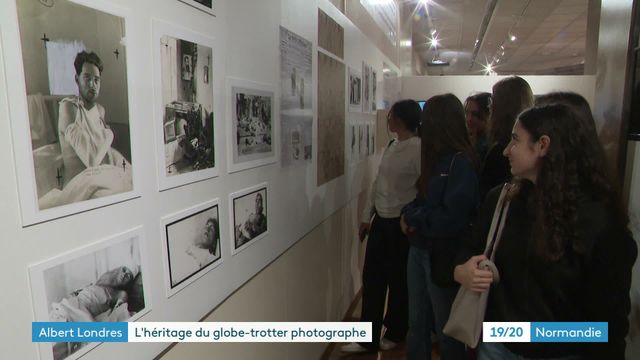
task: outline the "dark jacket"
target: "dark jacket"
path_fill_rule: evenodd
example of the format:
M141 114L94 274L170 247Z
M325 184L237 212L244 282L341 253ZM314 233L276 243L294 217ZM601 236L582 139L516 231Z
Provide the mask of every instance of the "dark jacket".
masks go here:
M434 169L428 183L426 196L418 195L415 200L404 207L402 211L406 224L416 228L416 232L408 237L411 245L421 248L428 248L430 238L448 238L462 235L467 229L475 214L479 203L479 193L477 176L471 161L461 153L450 153L439 158L434 165ZM455 160L452 167L452 160L455 155Z
M511 203L503 234L495 255L495 263L500 273L500 282L491 286L485 321L542 322L596 322L608 322L608 343L598 344L576 343L504 343L507 348L518 355L535 358L556 357L580 353L587 358L602 359L624 359L625 337L628 330L629 297L631 270L637 254L636 245L628 230L616 224L608 208L603 203L580 197L577 206L577 235L588 241L586 254L579 254L569 248L558 261L546 261L537 255L530 237L533 218L528 209L527 200L533 189L533 185L524 187ZM458 263L462 263L472 256L483 252L489 227L501 188L499 185L490 192L477 217L471 239L461 253Z
M503 154L507 144L501 143L497 143L490 147L483 160L483 164L480 176L480 198L483 202L487 193L496 186L503 184L512 178L511 169L508 159Z

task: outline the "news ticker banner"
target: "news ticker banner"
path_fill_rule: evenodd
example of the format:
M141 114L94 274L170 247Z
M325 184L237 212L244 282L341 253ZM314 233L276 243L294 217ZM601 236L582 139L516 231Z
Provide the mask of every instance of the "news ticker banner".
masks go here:
M371 342L371 322L366 322L32 322L32 342Z
M543 342L554 343L571 342L569 343L588 342L608 342L608 322L483 322L483 342L500 342L539 343Z

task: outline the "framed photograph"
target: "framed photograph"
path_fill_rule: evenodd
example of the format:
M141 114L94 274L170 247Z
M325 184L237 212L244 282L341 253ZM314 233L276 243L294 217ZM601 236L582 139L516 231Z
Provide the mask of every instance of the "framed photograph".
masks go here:
M218 200L214 199L191 208L168 216L162 219L162 230L165 249L165 270L167 297L172 296L217 266L222 262L220 240L220 222Z
M377 72L372 70L371 75L371 89L372 87L371 94L371 109L372 113L377 111L377 105L376 101L377 97Z
M227 126L228 132L228 171L231 173L276 162L276 146L279 142L276 137L279 132L274 127L278 124L275 120L276 108L276 90L274 86L233 78L227 78L227 92L230 96L227 112L230 120L230 126Z
M39 6L36 13L26 1L15 1L19 31L2 32L5 40L20 41L22 52L5 52L5 67L17 70L7 72L7 83L13 87L8 91L23 226L38 223L122 201L138 196L135 184L133 133L135 120L130 117L130 93L127 73L130 66L126 39L129 31L128 11L105 1L90 2L61 0L52 7ZM86 27L68 19L92 19L94 26Z
M372 104L374 101L371 94L372 90L372 69L370 65L363 61L363 68L362 72L363 80L363 85L362 89L363 93L362 98L363 96L363 112L369 113L371 110Z
M232 245L232 254L236 254L267 235L268 231L268 203L267 198L268 188L267 183L264 183L233 193L229 195L230 203L230 212L231 228L233 232Z
M114 322L135 321L150 310L149 291L142 277L147 274L144 261L141 226L129 231L59 256L41 263L30 266L29 271L35 316L35 321L46 322ZM96 347L100 343L64 343L39 343L41 359L48 360L77 359Z
M312 102L314 89L312 77L313 43L281 26L280 31L280 68L281 72L280 79L281 83L280 94L281 144L280 150L282 167L308 164L312 162L313 144L313 106Z
M348 82L349 102L348 100L349 107L349 111L354 112L362 112L362 73L350 67L349 66Z
M156 149L158 184L160 191L218 176L215 147L216 123L214 119L214 92L215 74L209 74L219 60L214 50L214 40L203 35L179 28L158 20L153 21L155 88L155 97Z
M359 138L358 129L359 129L357 121L351 121L348 127L347 138L347 144L349 144L350 153L349 158L352 165L357 163L359 159Z
M218 0L178 0L195 8L205 12L213 16L215 16L214 9L214 2Z

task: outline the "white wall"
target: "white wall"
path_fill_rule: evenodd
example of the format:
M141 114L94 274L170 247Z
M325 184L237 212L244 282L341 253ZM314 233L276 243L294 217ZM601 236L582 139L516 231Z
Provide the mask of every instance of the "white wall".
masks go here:
M314 301L308 307L315 309L310 316L300 305L290 319L307 318L339 320L359 286L358 245L351 242L358 221L354 218L352 224L323 221L345 208L371 181L376 157L345 168L345 175L321 187L316 187L316 164L294 168L283 168L274 164L227 175L225 127L229 124L226 104L230 95L224 93L226 77L234 77L264 83L279 89L279 24L316 43L317 11L318 6L345 28L345 65L361 68L363 59L376 70L381 81L383 62L392 63L327 0L249 0L215 1L216 18L174 0L77 0L95 6L105 5L123 10L127 18L127 44L130 123L135 150L133 162L141 197L28 227L22 227L16 169L28 165L14 160L14 152L26 139L12 137L12 127L26 109L22 66L15 0L0 0L0 128L0 163L4 164L4 176L0 178L0 225L4 247L0 254L0 281L11 294L0 297L0 359L39 359L37 347L29 337L34 316L28 274L28 266L138 226L143 225L144 260L149 264L144 280L149 290L145 295L151 310L140 321L197 321L207 314L257 273L322 222L321 235L314 240L346 239L338 245L340 253L328 252L319 255L311 249L297 254L288 264L285 272L296 273L300 267L317 266L332 286L316 290L301 277L295 278L298 283L287 290L293 292L303 288ZM157 143L153 136L155 127L162 123L161 109L154 108L159 79L154 78L154 60L158 55L153 52L152 19L157 19L213 38L215 42L210 79L214 85L214 113L216 126L216 153L221 176L163 192L157 192L156 167L165 165L155 159ZM166 298L160 218L214 198L220 200L222 264L170 298ZM231 255L228 194L261 182L269 182L269 235L235 256ZM161 352L168 344L101 344L83 359L149 359ZM262 295L278 297L283 289L260 282ZM317 81L316 52L314 48L314 94ZM347 112L347 123L364 115ZM321 267L338 259L342 267ZM18 0L36 7L41 6L36 1ZM246 307L253 307L254 296L246 300ZM382 101L382 87L378 86L378 104ZM60 15L56 22L72 21Z
M493 84L506 76L448 76L424 76L402 77L401 98L411 98L417 100L425 100L432 96L445 93L454 93L463 103L466 97L476 92L491 92ZM578 76L536 76L524 75L523 77L531 86L534 95L542 94L553 91L572 91L583 95L592 106L594 102L596 77L592 75Z

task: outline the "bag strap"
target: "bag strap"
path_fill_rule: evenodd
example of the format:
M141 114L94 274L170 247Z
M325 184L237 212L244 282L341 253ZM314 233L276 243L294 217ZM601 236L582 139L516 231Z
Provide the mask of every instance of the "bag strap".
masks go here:
M493 259L499 241L506 221L507 211L511 202L505 198L510 188L510 184L505 184L502 189L498 201L494 210L492 221L487 237L484 253L489 259ZM491 249L491 254L488 253Z

